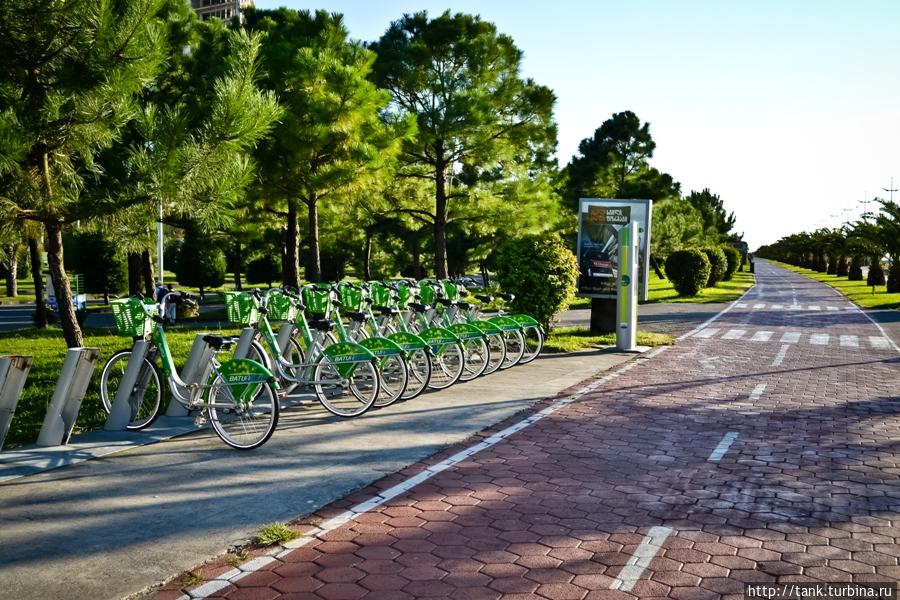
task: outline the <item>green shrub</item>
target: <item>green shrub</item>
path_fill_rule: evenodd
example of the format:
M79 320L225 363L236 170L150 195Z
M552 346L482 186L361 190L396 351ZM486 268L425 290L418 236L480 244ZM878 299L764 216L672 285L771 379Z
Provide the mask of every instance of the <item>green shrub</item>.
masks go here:
M848 274L848 267L846 257L842 255L838 257L836 272L837 277L846 277Z
M851 260L849 269L848 274L848 279L852 281L860 281L863 279L862 272L862 258L859 256L853 256Z
M264 283L271 287L272 282L280 281L282 277L282 267L280 258L270 254L265 254L249 262L246 269L246 278L249 284L259 284Z
M874 258L870 261L871 263L868 272L867 281L867 285L872 286L879 286L885 284L885 275L878 258Z
M670 254L665 263L665 271L667 276L672 282L679 295L684 296L695 296L700 290L706 286L710 276L711 266L706 254L702 250L692 249L675 251Z
M723 244L721 247L727 261L725 273L723 277L723 281L730 281L742 263L742 256L740 251L736 248L727 244Z
M504 291L514 294L513 310L530 314L548 329L553 315L566 308L574 296L579 271L577 260L559 236L533 235L506 242L499 250L497 258L497 280Z
M720 247L707 247L702 249L706 256L710 264L710 272L705 287L714 287L718 282L723 280L727 267L727 259Z

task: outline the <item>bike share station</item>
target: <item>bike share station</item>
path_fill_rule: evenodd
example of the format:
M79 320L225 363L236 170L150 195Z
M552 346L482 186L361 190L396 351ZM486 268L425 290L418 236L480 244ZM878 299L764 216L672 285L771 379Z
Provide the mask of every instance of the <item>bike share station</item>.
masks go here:
M648 281L650 234L652 207L652 200L630 200L581 198L579 204L579 220L577 245L579 270L577 296L591 298L591 316L590 331L600 333L616 332L616 349L625 352L645 352L649 347L638 346L636 341L638 301L648 299Z

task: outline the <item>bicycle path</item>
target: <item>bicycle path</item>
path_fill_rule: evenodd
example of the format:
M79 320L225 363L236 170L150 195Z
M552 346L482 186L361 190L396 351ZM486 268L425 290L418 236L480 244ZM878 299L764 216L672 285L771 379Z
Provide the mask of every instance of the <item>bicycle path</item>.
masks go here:
M19 600L63 598L67 600L121 598L151 586L251 538L266 523L309 513L527 408L593 374L628 359L628 355L597 351L565 355L548 355L531 363L366 414L359 419L341 420L312 403L285 411L271 440L261 448L243 453L227 448L210 430L172 439L0 484L0 596Z
M389 478L306 519L305 536L234 569L226 565L201 571L208 583L188 589L192 597L227 598L516 598L671 598L682 599L743 598L745 582L894 582L900 580L900 350L881 328L828 287L759 260L759 285L715 322L667 348L584 384L575 392L525 419L513 419L483 434L476 444L460 445ZM174 585L156 594L159 600L188 597Z

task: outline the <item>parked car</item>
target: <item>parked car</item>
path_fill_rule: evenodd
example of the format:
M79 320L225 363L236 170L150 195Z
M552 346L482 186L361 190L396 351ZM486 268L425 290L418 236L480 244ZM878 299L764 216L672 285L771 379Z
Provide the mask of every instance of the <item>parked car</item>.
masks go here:
M584 260L584 274L589 277L606 278L613 278L617 277L616 265L612 261L607 252L593 252L585 255Z

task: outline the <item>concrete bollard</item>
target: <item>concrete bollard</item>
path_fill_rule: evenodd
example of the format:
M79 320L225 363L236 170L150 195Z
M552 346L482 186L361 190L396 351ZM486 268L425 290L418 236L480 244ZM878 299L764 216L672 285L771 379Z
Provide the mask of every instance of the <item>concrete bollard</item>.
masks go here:
M137 340L133 346L131 356L113 402L109 416L103 429L114 431L121 431L125 430L132 417L131 397L144 359L147 355L150 345L146 340Z
M5 356L0 358L0 450L2 448L29 371L33 361L31 356Z
M94 366L100 354L99 348L69 348L67 355L37 441L38 446L51 446L67 444L76 421L80 407L93 373Z
M295 329L293 324L288 322L282 325L279 330L276 340L281 353L282 357L286 359L290 357L290 346L289 342Z
M196 335L188 358L182 370L181 378L186 384L201 383L208 377L210 360L214 352L211 346L203 339L207 334L201 333ZM173 396L170 400L166 413L167 416L187 416L188 410ZM187 390L183 390L185 396L190 396Z
M248 358L252 341L254 340L256 329L249 327L242 329L239 340L233 354L233 358L238 359Z

